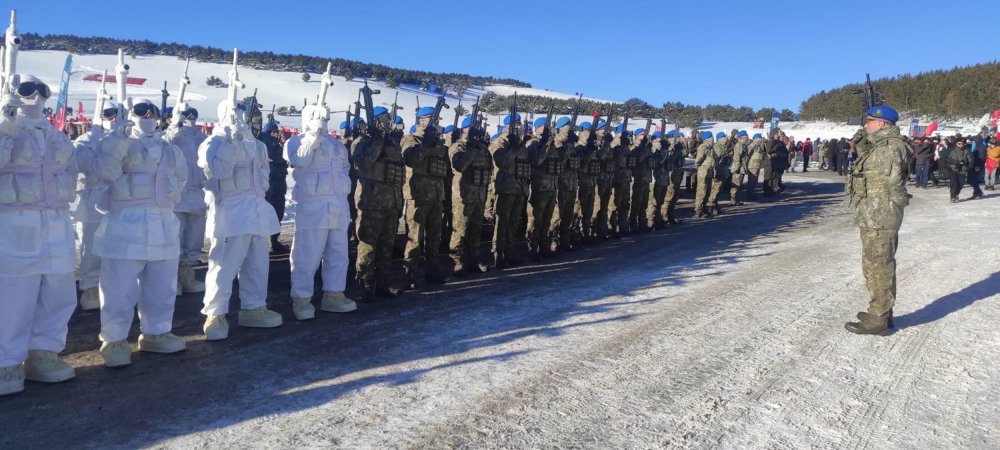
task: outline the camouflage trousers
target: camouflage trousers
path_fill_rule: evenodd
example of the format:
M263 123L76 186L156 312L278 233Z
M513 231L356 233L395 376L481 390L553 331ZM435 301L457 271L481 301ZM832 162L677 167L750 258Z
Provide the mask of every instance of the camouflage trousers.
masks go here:
M526 197L516 194L497 194L495 203L496 221L493 243L493 252L511 256L518 248L523 238L518 232L525 206Z
M452 201L452 233L449 245L452 258L457 268L481 263L480 249L485 203L481 202L472 202Z
M895 255L898 243L898 230L861 228L860 232L862 248L862 268L870 298L867 312L872 315L881 316L893 308L896 295L896 264Z
M356 265L357 279L361 281L380 282L387 281L392 256L394 241L398 228L401 211L393 209L387 210L370 210L358 209L357 230L358 240Z
M699 168L697 172L697 183L694 207L695 211L701 210L705 205L710 190L713 184L714 176L714 170L710 168ZM711 204L707 206L712 206Z
M748 197L752 197L756 194L754 192L757 186L758 182L758 175L761 170L755 170L751 169L746 177L746 183L744 191Z
M650 193L650 199L647 213L652 227L658 228L663 224L666 218L666 199L670 184L654 184Z
M629 223L630 197L631 194L630 183L617 183L613 184L613 200L612 209L610 215L610 224L612 233L630 233Z
M559 246L566 246L572 244L572 238L574 223L576 218L577 196L577 189L570 189L559 187L557 204L558 212Z
M711 187L709 195L707 201L707 206L710 208L715 207L717 204L718 197L723 187L724 181L715 177L712 177L711 182Z
M576 213L581 219L581 235L588 238L593 236L594 232L593 225L594 221L595 201L596 190L594 185L580 185L578 195L578 208Z
M730 190L731 200L734 203L738 201L738 194L743 183L744 182L745 174L741 173L733 173L731 179L731 186Z
M527 232L529 252L549 252L551 247L550 231L557 195L557 191L537 191L533 190L529 198L530 213L528 217Z
M629 218L630 228L634 230L643 230L648 228L647 211L649 202L650 190L650 182L646 181L634 181L632 185L631 202Z
M407 232L407 241L404 252L404 267L411 271L415 269L424 262L428 271L436 271L440 263L439 255L442 236L443 214L443 204L441 200L407 200L406 214Z
M598 238L604 239L609 235L609 229L610 211L612 195L612 183L608 180L603 180L597 182L596 189L596 195L598 203L597 207L597 212L594 221L595 232Z

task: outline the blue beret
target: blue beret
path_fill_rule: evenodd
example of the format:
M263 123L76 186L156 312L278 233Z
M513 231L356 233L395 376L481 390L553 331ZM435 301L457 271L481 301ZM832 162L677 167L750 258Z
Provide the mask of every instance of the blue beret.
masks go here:
M541 127L547 125L545 116L537 119L533 122L533 126L536 128Z
M744 130L740 130L737 135L737 137L744 137L748 136L748 133Z
M399 116L397 115L395 118L394 123L397 124L402 124L404 123L403 119Z
M641 134L645 133L646 130L643 128L639 128L633 131L633 136L638 136Z
M498 133L504 132L503 131L505 128L505 126L501 125L499 126L498 127Z
M761 133L757 133L752 136L752 139L757 139L762 138L762 134Z
M419 117L424 117L433 115L435 109L432 107L426 106L419 108L416 112L416 117L421 118Z
M654 138L662 138L662 132L658 131L657 131L652 134L653 139Z
M495 141L500 137L500 133L499 133L492 135L490 139L492 140L490 141Z
M624 129L624 124L620 124L616 126L614 130L617 133L622 133Z
M560 128L569 124L570 124L570 118L566 117L562 117L557 120L556 124L556 128Z
M469 127L471 124L471 116L466 116L461 122L460 128L464 129Z
M682 131L680 134L680 137L685 137L685 135Z
M357 125L361 125L365 124L365 121L362 119L352 118L350 124L350 125L352 128Z
M347 122L345 121L340 122L338 129L345 129L347 125Z
M503 121L504 125L509 125L510 123L510 116L508 115L506 116L505 116ZM522 119L520 114L517 114L516 119L516 121L520 121Z
M716 139L718 139L720 140L726 137L726 133L721 131L715 135Z
M587 121L580 123L580 129L583 130L588 130L592 128L592 124L589 122L585 122Z
M700 134L700 138L703 140L711 139L713 136L711 132L712 131L702 131Z
M454 131L455 128L454 125L448 125L446 126L443 131L445 133L449 133L453 131Z
M672 138L676 137L676 132L675 130L671 130L667 132L667 137Z
M879 105L871 108L867 111L867 116L887 121L893 123L897 122L899 115L897 111L888 105Z
M378 106L373 108L373 116L381 116L379 115L387 114L388 112L387 108L380 106Z
M409 133L413 134L416 130L416 125L412 125L409 130Z
M598 121L598 123L596 129L597 130L601 130L606 128L607 126L607 125L606 121Z

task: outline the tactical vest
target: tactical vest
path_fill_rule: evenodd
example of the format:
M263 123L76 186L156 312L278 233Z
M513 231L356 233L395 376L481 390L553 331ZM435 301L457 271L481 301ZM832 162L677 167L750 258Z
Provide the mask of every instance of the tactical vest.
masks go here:
M518 179L530 179L531 173L531 165L529 160L525 158L515 158L514 162L515 166L515 171L514 176Z

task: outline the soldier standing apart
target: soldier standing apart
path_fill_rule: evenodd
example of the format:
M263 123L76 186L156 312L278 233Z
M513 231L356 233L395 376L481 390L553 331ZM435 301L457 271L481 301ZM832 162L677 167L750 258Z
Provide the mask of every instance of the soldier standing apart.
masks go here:
M694 205L695 214L697 218L711 217L711 212L706 210L705 205L708 195L709 190L715 177L715 167L716 161L713 149L714 140L711 131L704 131L700 133L701 143L697 148L695 159L695 165L697 169L696 188L696 193Z
M648 130L639 127L633 134L633 141L631 153L634 159L633 176L629 222L630 229L636 232L647 232L651 231L648 221L647 211L649 202L650 190L650 185L652 181L652 170L650 161L651 147Z
M126 340L138 306L140 325L139 350L160 353L173 353L186 349L184 341L171 333L180 249L180 224L174 210L187 180L188 168L182 151L168 142L157 129L159 110L148 100L140 100L132 107L129 118L137 126L126 135L127 124L102 138L92 171L111 184L109 210L94 236L95 253L102 257L100 281L101 314L100 352L108 368L131 364L131 348Z
M497 169L495 184L496 199L495 204L496 222L493 243L493 251L497 268L504 268L511 264L521 263L519 253L524 249L516 249L521 240L517 232L526 200L530 189L531 169L527 148L523 144L517 132L521 127L520 123L521 117L519 113L513 120L509 115L504 118L505 128L489 146Z
M452 206L451 210L453 230L450 242L450 250L455 265L454 272L456 276L484 272L480 252L481 236L488 189L493 168L492 157L482 136L470 136L472 117L466 117L461 124L461 138L453 142L448 150L455 174L451 186Z
M580 160L577 151L577 142L578 138L571 130L570 118L562 117L556 121L557 134L556 141L560 158L564 164L558 180L558 225L559 235L558 248L562 251L571 251L575 249L571 238L575 216L577 197L579 186Z
M350 208L347 199L351 189L350 166L347 148L328 133L329 112L324 105L305 106L302 112L302 134L293 136L285 143L284 156L293 169L292 175L295 182L291 198L296 204L294 236L290 257L291 273L291 293L294 317L299 320L309 320L315 318L315 310L312 304L315 274L322 263L323 294L320 309L329 312L350 312L357 309L355 302L344 296L349 259L348 250L348 229L350 222Z
M619 124L615 131L617 135L610 145L614 164L614 175L612 180L613 198L613 208L610 215L612 237L618 238L629 235L631 231L629 227L629 215L632 174L632 170L635 165L635 159L632 154L629 137L625 131L624 124Z
M848 178L846 189L853 207L855 222L859 226L862 246L862 267L870 297L868 310L857 314L859 321L845 323L846 330L859 334L884 334L892 325L892 314L896 293L896 266L895 255L898 243L898 232L902 222L904 209L908 205L910 196L906 191L907 169L906 163L908 155L912 154L912 148L902 140L899 128L895 125L899 113L885 104L868 109L864 129L867 135L867 144L854 165Z
M204 196L204 173L197 165L197 154L199 146L207 137L195 125L198 115L197 109L188 107L179 112L166 131L167 140L179 148L184 154L188 172L187 183L175 208L180 225L180 240L181 248L176 295L205 292L205 284L196 279L193 265L199 264L205 239L207 205ZM188 122L185 127L184 121Z
M417 130L403 137L400 144L404 161L408 169L403 191L406 202L406 221L408 228L408 238L404 253L404 265L407 289L416 289L416 271L422 262L425 267L425 280L430 283L444 283L446 279L439 256L442 234L445 196L449 194L446 181L450 172L448 149L440 140L440 132L435 123L430 123L435 108L423 107L417 111ZM377 118L389 121L389 115L385 108L375 107Z
M4 187L0 192L0 287L5 297L0 303L0 396L20 392L24 389L24 379L53 384L75 377L74 369L57 356L65 347L69 320L76 306L74 279L74 238L69 216L69 203L73 200L77 170L73 147L66 135L52 126L42 111L52 92L48 86L33 76L22 74L20 87L11 95L0 100L0 181Z
M356 268L357 276L365 300L370 301L377 297L392 297L397 294L389 285L389 273L394 243L403 209L403 187L405 179L405 168L402 153L398 142L392 135L398 134L388 120L377 120L375 124L369 125L366 132L354 139L352 152L358 173L356 233L358 237ZM425 109L417 114L426 113Z
M559 179L564 167L564 147L568 140L568 131L559 130L557 136L553 137L550 126L543 117L534 122L534 135L526 143L529 158L532 166L531 175L531 186L529 202L531 212L528 218L527 232L529 252L534 259L554 256L551 246L550 229L558 191Z
M280 228L274 208L264 199L269 177L269 158L266 145L255 138L249 126L240 118L232 101L227 99L219 104L218 111L219 122L213 129L213 134L200 146L198 165L205 173L206 198L209 204L207 230L210 242L208 270L206 277L206 290L202 312L206 317L203 329L207 340L221 340L229 337L229 325L225 316L229 310L233 281L238 277L241 308L239 312L239 325L243 327L272 328L282 325L282 316L266 307L269 267L268 238L279 232Z
M747 171L747 160L749 156L748 139L748 134L744 129L737 133L735 146L733 148L731 168L731 185L730 192L731 196L730 203L731 206L737 206L743 204L739 199L738 195Z

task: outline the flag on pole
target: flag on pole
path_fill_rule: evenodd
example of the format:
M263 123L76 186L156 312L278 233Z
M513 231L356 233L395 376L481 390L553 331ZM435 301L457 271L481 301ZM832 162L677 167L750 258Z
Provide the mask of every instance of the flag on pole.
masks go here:
M60 84L60 91L55 110L55 127L60 130L63 130L66 122L66 114L68 98L68 87L72 65L72 55L68 53L66 60Z

